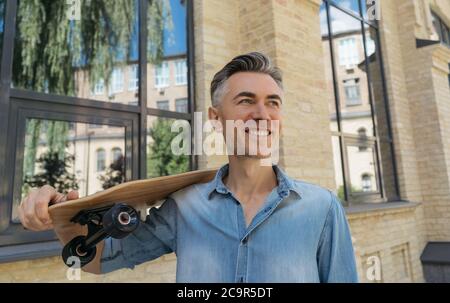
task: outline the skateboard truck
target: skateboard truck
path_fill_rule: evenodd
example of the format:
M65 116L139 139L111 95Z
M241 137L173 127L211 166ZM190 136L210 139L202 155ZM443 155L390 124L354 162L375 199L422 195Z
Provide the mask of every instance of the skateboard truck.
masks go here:
M120 239L125 237L135 230L139 224L139 214L134 208L123 203L119 203L109 206L86 210L82 210L70 220L81 225L87 225L89 233L85 236L78 236L74 238L64 246L62 253L62 258L69 267L71 264L69 257L79 257L81 268L90 262L95 258L96 252L96 245L109 236L113 238Z

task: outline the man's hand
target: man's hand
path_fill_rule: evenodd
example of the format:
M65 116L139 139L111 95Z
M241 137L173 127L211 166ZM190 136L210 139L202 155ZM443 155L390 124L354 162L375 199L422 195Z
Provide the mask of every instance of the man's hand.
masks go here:
M27 229L35 231L41 231L53 229L52 222L48 211L49 203L61 203L70 200L78 199L79 196L77 191L71 191L66 195L59 193L52 187L48 185L46 185L38 189L32 190L29 195L22 200L18 209L19 218L23 226Z

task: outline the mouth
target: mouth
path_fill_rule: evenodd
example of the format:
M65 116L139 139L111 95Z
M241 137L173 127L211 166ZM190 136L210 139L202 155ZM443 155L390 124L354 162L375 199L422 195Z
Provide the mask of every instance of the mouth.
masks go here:
M246 128L245 131L246 133L251 135L254 136L266 137L271 135L271 131L266 129L262 130L254 129L250 129Z

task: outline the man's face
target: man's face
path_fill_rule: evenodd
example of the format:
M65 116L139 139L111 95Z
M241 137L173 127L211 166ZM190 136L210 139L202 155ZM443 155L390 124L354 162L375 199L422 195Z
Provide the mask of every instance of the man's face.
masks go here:
M282 90L271 76L262 73L248 72L240 72L231 76L225 84L226 88L219 105L215 108L210 108L209 113L210 120L218 119L222 124L224 137L227 138L227 132L226 121L237 121L242 120L245 124L245 128L241 130L234 128L234 155L239 154L237 147L245 145L245 155L249 157L264 158L268 157L268 150L260 147L266 147L270 149L275 141L279 139L281 128L281 114L282 102L284 95ZM248 148L253 145L257 148L252 151ZM278 127L274 126L278 123Z

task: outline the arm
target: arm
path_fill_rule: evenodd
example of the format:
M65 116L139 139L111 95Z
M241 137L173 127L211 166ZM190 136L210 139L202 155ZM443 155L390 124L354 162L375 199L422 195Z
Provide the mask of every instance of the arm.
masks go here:
M317 255L318 268L321 282L332 283L341 283L345 282L356 283L358 279L353 248L349 226L346 218L344 209L336 196L331 193L331 203L320 239Z
M124 267L133 267L137 264L159 257L163 254L175 251L176 241L176 204L172 199L168 199L159 209L153 207L146 221L141 223L137 230L132 234L125 238L120 240L110 238L103 241L98 244L96 257L88 264L83 267L84 271L97 274L110 271ZM44 187L34 190L20 203L18 210L20 220L23 226L27 229L35 231L49 230L54 228L48 212L49 203L64 203L65 201L78 199L78 194L75 190L66 195L59 193L51 186L44 186ZM73 238L79 235L87 234L87 227L74 224L71 230L65 229L64 235L56 229L55 232L63 246Z
M173 199L169 198L158 208L152 208L149 214L146 218L132 234L122 239L115 239L109 238L105 240L103 250L99 261L100 267L99 269L102 274L123 268L133 268L137 265L157 258L167 253L176 252L176 234L177 206Z

